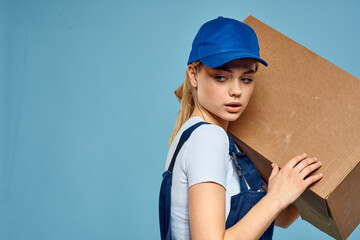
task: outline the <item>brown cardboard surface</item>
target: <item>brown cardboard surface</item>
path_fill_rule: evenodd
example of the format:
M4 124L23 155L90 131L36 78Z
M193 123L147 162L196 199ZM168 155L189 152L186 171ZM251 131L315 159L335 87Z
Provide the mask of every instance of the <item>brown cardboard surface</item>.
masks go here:
M236 138L237 144L252 160L265 179L269 177L271 169L270 162L276 162L281 168L295 155L305 152L310 156L316 156L322 163L322 168L317 172L322 172L324 176L322 180L310 186L295 203L303 219L337 239L346 239L360 222L360 171L360 106L360 80L253 17L250 16L243 21L254 29L258 35L261 52L261 57L269 63L268 68L260 65L256 78L256 84L253 96L246 110L237 121L230 123L228 131ZM181 87L175 91L177 98L181 97Z
M316 156L323 164L320 170L324 175L323 179L309 188L296 203L303 218L330 235L338 239L346 239L360 222L360 185L356 184L360 181L359 161L360 157L360 106L360 81L353 76L253 17L249 16L244 22L254 28L258 36L262 56L269 64L268 68L260 67L257 76L254 94L246 110L238 120L230 124L229 131L263 158L253 157L254 161L265 162L276 162L280 167L287 163L293 156L305 152L310 156Z

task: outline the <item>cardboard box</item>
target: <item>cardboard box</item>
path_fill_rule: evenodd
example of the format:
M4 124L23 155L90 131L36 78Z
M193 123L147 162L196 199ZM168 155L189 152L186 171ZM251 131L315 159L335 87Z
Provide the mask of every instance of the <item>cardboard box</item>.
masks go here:
M246 110L238 120L230 124L228 130L236 139L237 144L252 160L260 172L264 179L268 179L271 169L271 162L276 162L281 168L294 156L305 152L310 156L316 156L322 163L320 170L324 175L322 180L309 187L295 203L303 219L307 221L336 239L346 239L358 225L360 221L360 127L360 81L348 73L253 17L250 16L243 21L254 29L258 35L261 52L261 57L270 64L267 68L260 65L256 78L255 92ZM181 97L181 87L176 92L177 98Z

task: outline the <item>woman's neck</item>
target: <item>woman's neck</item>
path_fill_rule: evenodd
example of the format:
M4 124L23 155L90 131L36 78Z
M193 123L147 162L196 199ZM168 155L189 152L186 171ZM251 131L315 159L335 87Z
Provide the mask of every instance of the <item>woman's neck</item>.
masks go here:
M194 116L201 117L205 121L209 123L214 124L221 127L227 132L229 121L224 120L212 114L204 108L200 109L196 106L195 106L194 110L191 116L192 117L196 117Z

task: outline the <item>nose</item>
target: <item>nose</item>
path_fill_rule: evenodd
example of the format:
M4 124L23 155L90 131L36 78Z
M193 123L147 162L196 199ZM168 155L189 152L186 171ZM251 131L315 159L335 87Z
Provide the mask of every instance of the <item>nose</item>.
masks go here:
M229 92L230 96L234 97L238 97L240 96L242 92L241 85L239 81L234 81L234 82L230 87L230 88Z

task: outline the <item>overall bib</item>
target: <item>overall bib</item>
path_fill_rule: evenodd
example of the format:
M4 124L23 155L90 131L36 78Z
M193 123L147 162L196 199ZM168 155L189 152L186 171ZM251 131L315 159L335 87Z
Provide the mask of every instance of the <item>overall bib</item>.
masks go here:
M266 195L266 191L263 187L264 183L258 171L247 155L238 151L234 142L230 135L228 135L229 139L229 153L239 176L240 184L240 193L235 195L231 197L230 211L226 221L226 229L231 227L237 223L241 219L242 219L251 208ZM262 240L268 240L272 239L273 232L274 226L274 220L268 228L259 239ZM250 188L249 190L247 184L248 184Z
M231 197L230 211L226 223L226 229L229 228L238 222L261 198L265 196L266 192L263 188L264 183L261 178L259 173L248 157L244 154L238 151L232 138L229 135L229 152L240 179L240 188L241 192ZM170 240L171 238L170 228L171 228L170 222L171 218L171 195L172 173L176 158L181 148L196 128L204 124L209 124L205 122L199 122L185 130L181 136L170 163L168 170L163 173L163 178L160 191L159 202L159 209L160 231L162 240ZM274 226L274 222L273 222L260 238L262 240L267 240L272 239L273 230ZM250 187L250 189L247 188L246 181ZM259 189L262 191L257 191Z

